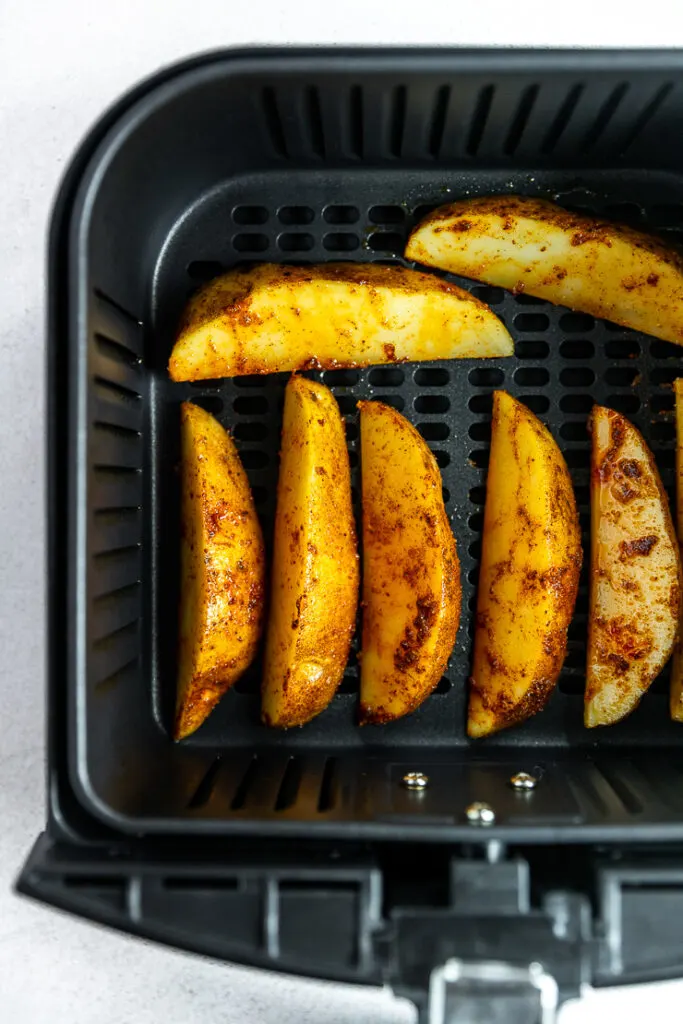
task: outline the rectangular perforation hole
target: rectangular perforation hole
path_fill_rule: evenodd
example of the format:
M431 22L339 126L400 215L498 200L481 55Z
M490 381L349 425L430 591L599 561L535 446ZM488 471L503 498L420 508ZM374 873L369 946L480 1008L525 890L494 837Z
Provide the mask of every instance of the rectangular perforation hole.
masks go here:
M403 235L396 232L388 232L378 231L370 233L367 237L366 244L368 248L374 251L382 251L394 253L398 255L402 253L404 242Z
M315 240L311 234L305 233L295 233L291 232L281 234L277 240L278 247L283 251L288 252L297 252L308 251L314 248Z
M315 217L315 212L311 207L305 206L290 206L282 206L278 211L278 218L280 222L286 225L306 225L312 223Z
M360 212L356 206L350 205L329 205L323 211L323 219L328 223L338 225L354 224L359 220Z
M234 208L232 212L232 218L235 223L241 225L260 225L266 223L269 215L266 207L259 205L241 205Z
M323 238L323 245L326 250L333 252L348 252L356 250L360 247L360 239L357 234L348 232L326 233Z

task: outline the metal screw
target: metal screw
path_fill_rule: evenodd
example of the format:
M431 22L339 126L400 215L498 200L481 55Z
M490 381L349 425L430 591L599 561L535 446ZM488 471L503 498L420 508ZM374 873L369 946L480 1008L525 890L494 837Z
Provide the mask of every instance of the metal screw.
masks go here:
M536 777L526 772L518 772L511 777L510 782L514 789L520 791L530 791L536 788L538 781Z
M429 777L424 773L416 771L412 771L405 774L402 779L402 782L405 788L412 790L422 790L426 789L429 783Z
M465 809L466 816L470 824L487 826L491 825L495 822L496 818L495 812L489 804L482 802L473 802Z

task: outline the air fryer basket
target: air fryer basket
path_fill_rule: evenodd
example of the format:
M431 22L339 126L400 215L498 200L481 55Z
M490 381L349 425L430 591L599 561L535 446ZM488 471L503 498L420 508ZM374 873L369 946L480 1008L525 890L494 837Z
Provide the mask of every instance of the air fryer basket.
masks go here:
M189 398L214 413L234 433L268 538L272 527L284 375L172 384L165 370L181 308L199 283L236 264L251 261L379 260L400 263L407 232L428 209L457 197L500 192L552 196L564 205L660 231L675 245L683 228L683 87L678 56L483 52L280 52L209 57L146 91L115 120L83 172L73 206L64 258L68 271L68 336L58 340L68 368L69 423L66 673L69 784L84 811L122 832L327 836L453 841L471 834L464 810L475 799L495 807L494 835L519 842L683 837L683 731L668 720L666 672L627 721L599 732L584 731L581 719L586 626L586 564L565 669L546 710L523 725L476 744L465 739L464 722L493 389L506 388L542 417L558 440L573 474L584 530L588 528L589 446L585 423L593 401L627 413L649 440L670 493L675 455L672 382L681 371L679 348L541 301L456 279L494 307L515 337L516 357L342 370L314 374L332 387L346 420L355 489L358 485L358 399L372 397L391 403L416 424L436 455L462 564L463 616L453 657L437 690L414 715L385 727L357 727L357 666L352 656L340 692L325 713L301 730L269 731L259 722L258 665L239 682L195 736L173 745L167 731L175 680L178 588L179 402ZM509 786L510 775L522 768L542 776L542 784L523 800ZM417 798L399 784L410 769L428 772L431 786Z

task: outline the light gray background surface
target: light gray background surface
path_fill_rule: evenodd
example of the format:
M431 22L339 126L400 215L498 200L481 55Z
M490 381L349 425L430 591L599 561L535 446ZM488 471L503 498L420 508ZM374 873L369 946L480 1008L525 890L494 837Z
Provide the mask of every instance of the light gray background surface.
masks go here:
M44 399L44 238L51 200L70 153L101 111L139 78L190 53L226 45L273 42L424 43L650 46L683 46L683 12L676 0L653 0L632 6L589 0L554 5L537 0L460 3L418 0L402 14L399 0L384 4L373 0L301 0L289 4L260 0L154 0L116 0L111 6L91 0L0 0L0 406L3 416L0 438L0 1020L25 1024L329 1024L394 1024L413 1020L411 1009L384 993L317 984L217 964L108 932L13 896L9 887L44 820L43 761L44 609L43 481ZM595 1024L611 1014L629 1022L648 1018L661 1024L682 1018L683 983L594 994L564 1011L564 1024Z

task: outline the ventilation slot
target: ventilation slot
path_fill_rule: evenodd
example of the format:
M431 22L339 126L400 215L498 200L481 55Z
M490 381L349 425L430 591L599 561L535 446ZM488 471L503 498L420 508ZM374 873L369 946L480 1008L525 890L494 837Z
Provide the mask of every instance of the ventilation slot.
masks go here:
M469 156L476 156L485 129L494 95L494 87L490 85L483 88L479 95L468 134L468 138L466 150Z
M323 122L318 91L315 87L310 87L306 92L306 107L311 148L313 153L319 158L324 159L325 155L325 146Z
M349 99L349 150L351 155L358 159L362 159L363 155L363 136L364 132L363 123L363 108L362 89L359 85L351 88Z
M321 779L321 783L317 808L318 812L323 813L330 811L334 807L335 799L335 778L337 763L337 759L332 756L326 759Z
M402 154L403 140L405 127L407 94L406 86L398 86L393 91L391 107L391 114L389 130L389 149L392 156L396 158L400 158Z
M603 105L589 131L587 132L583 142L583 149L587 151L593 148L600 138L614 116L623 99L628 91L628 84L623 83L615 88Z
M436 93L431 125L428 137L428 152L433 158L438 158L442 143L446 123L450 94L450 86L441 86Z
M666 83L658 89L653 98L636 119L632 127L626 134L621 147L621 155L625 154L630 148L644 129L652 120L657 112L673 89L673 83Z
M266 87L263 91L262 96L263 112L268 135L274 152L280 157L287 158L289 154L287 148L283 125L277 104L275 92L272 87Z
M275 811L283 811L289 809L295 804L301 781L301 762L296 757L290 757L287 763L277 795L275 803Z
M121 342L96 332L95 337L98 347L102 353L114 360L118 360L128 366L139 366L140 359L136 352L129 349L126 345Z
M537 98L539 90L539 85L531 85L524 90L516 113L504 145L504 153L507 155L513 155L516 151L519 144Z
M628 813L632 815L636 815L642 812L643 806L640 799L629 786L626 778L627 772L622 772L617 768L613 769L602 764L596 766L608 783ZM623 762L624 766L628 763Z
M256 777L258 766L258 757L254 755L242 777L231 802L231 809L234 811L242 810L245 806L249 791Z
M584 85L576 85L570 90L562 104L541 145L541 153L546 154L551 154L560 140L572 117L584 89Z
M94 684L94 688L97 693L104 694L110 692L116 688L118 684L128 677L134 669L137 669L139 664L139 657L135 654L129 661L98 679L96 678Z
M139 400L141 396L137 390L119 383L110 380L99 375L94 376L95 383L111 393L124 398L135 400Z
M195 810L205 807L209 802L214 791L216 781L221 765L221 758L217 757L210 765L198 785L187 805L188 809Z
M112 310L126 321L137 329L142 328L142 322L137 317L111 297L96 287L94 293L97 299Z

